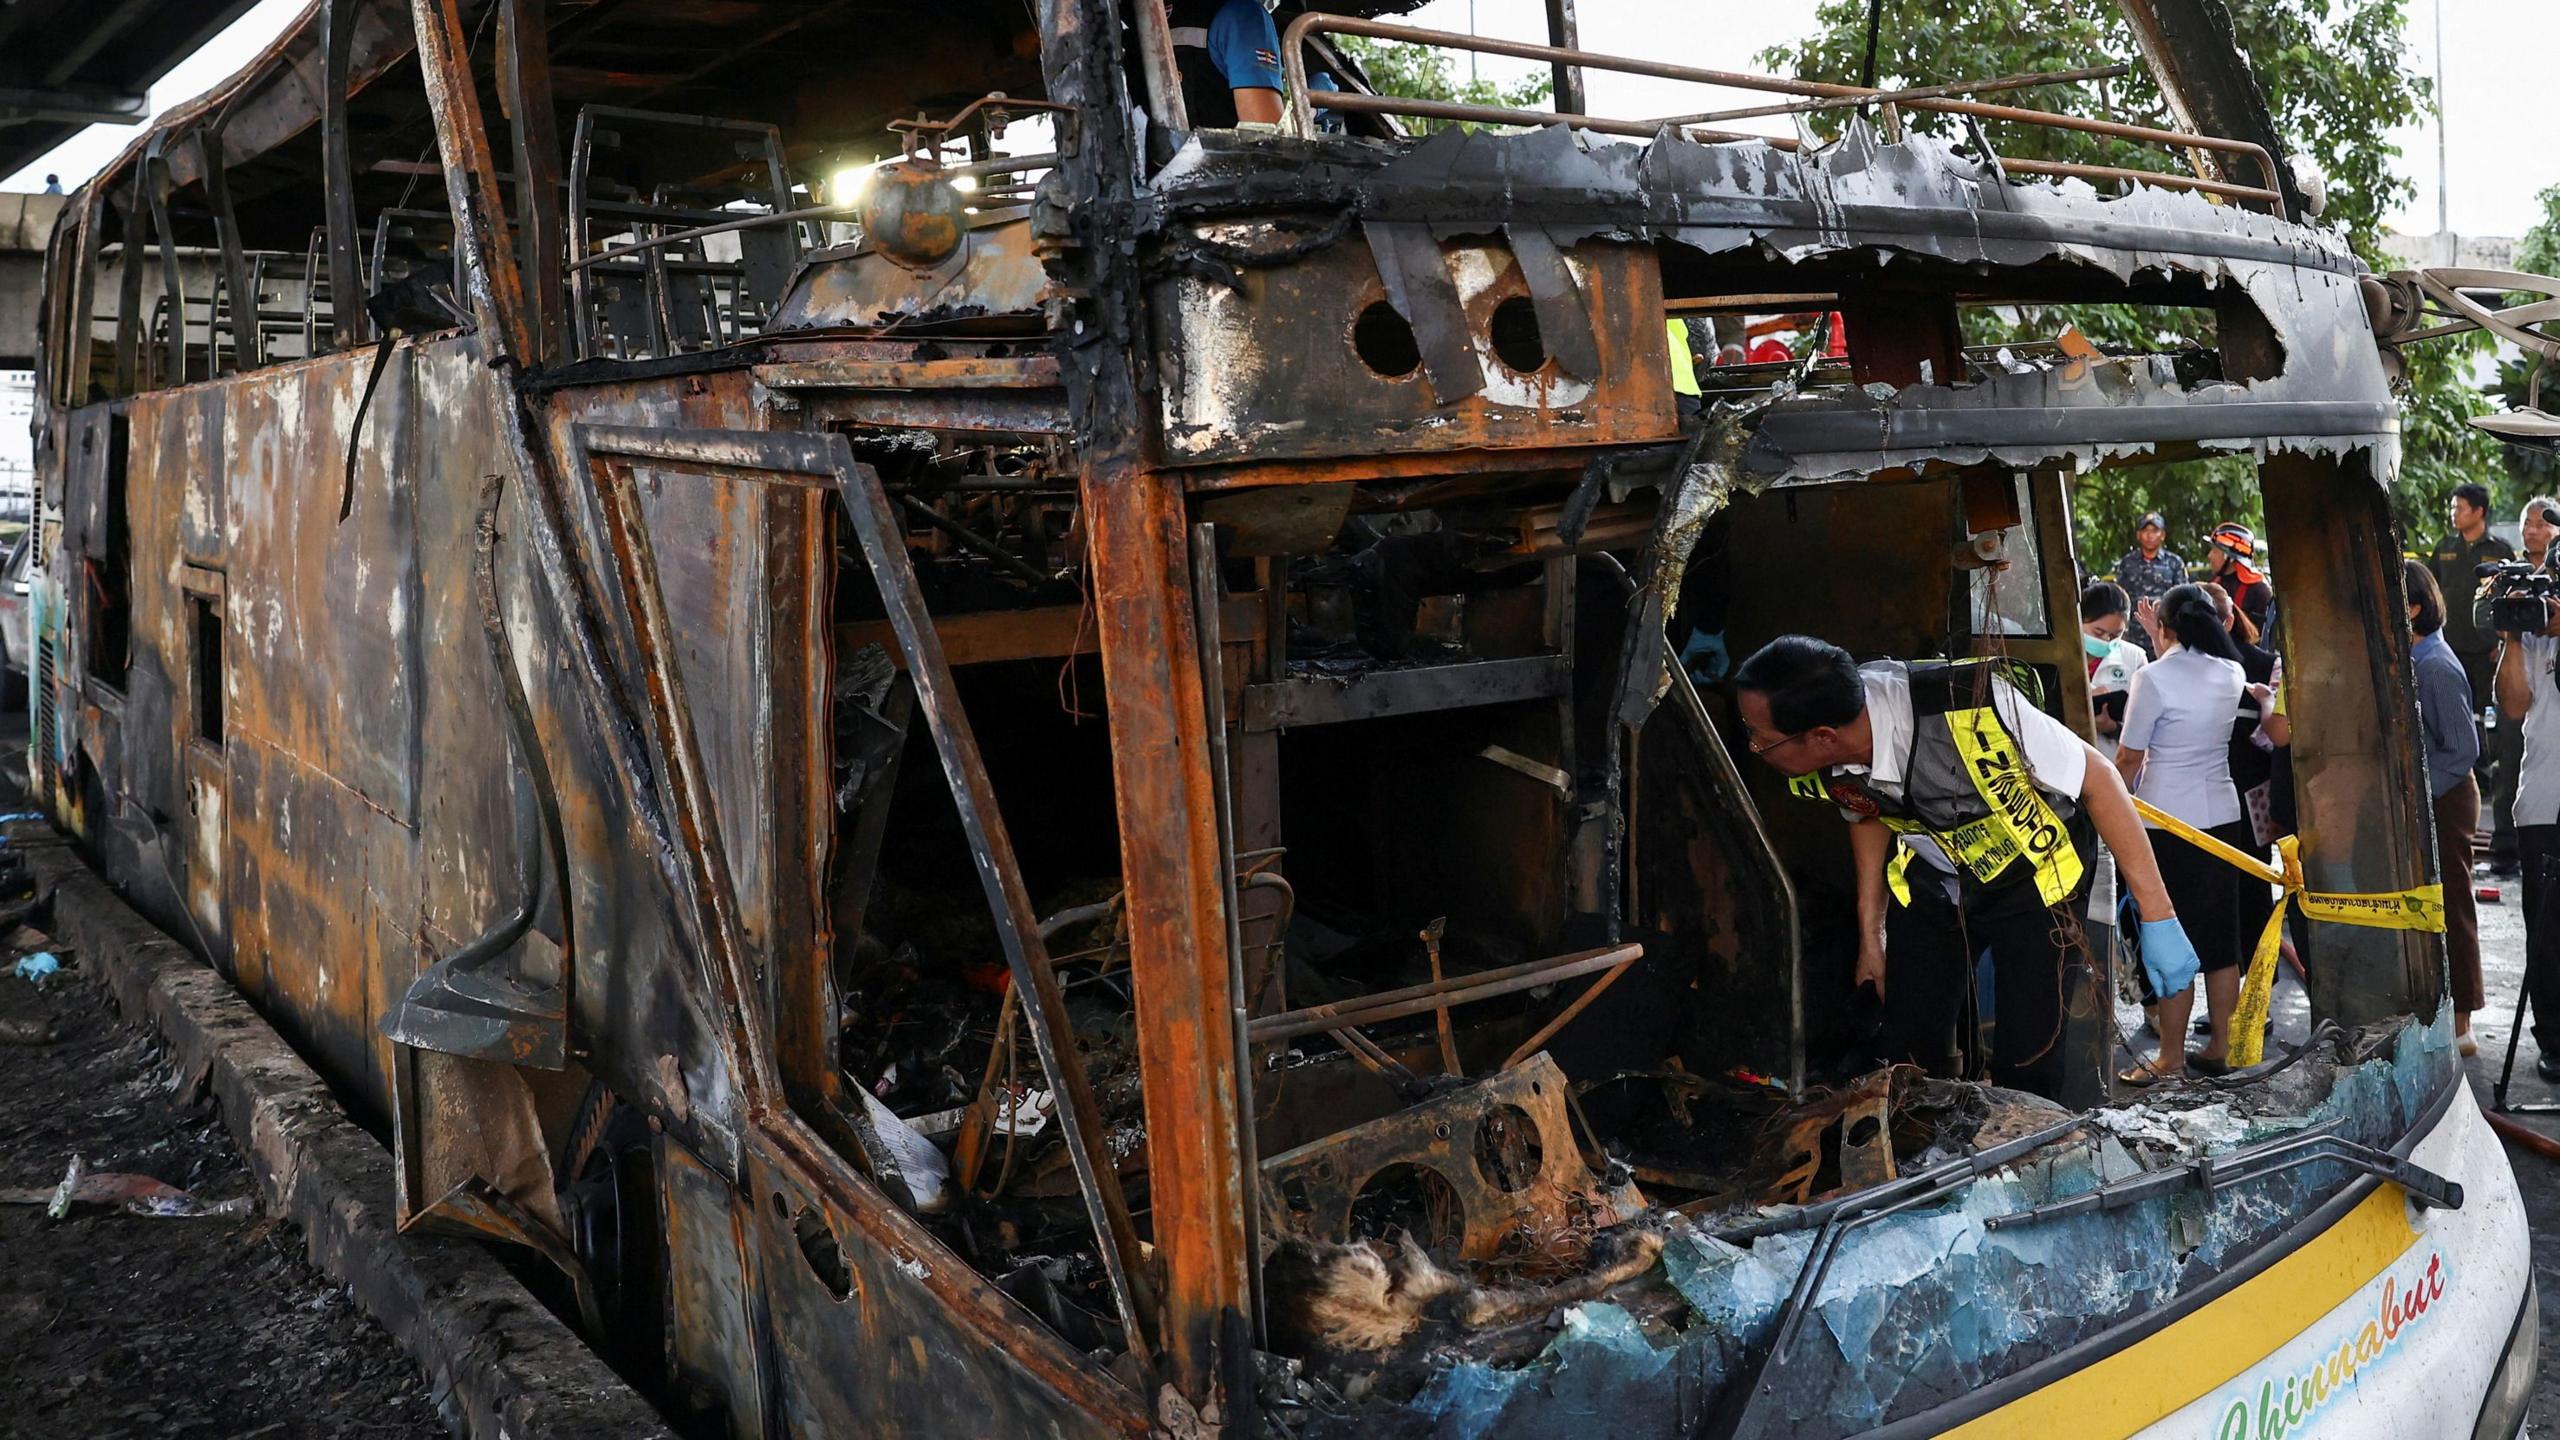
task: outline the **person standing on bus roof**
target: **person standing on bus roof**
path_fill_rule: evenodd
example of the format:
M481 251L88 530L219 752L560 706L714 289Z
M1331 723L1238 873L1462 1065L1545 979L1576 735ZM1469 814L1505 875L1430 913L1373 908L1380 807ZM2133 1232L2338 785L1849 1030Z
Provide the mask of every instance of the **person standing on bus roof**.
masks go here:
M1282 117L1283 79L1276 28L1269 12L1276 0L1174 0L1168 7L1168 19L1189 122L1196 128L1276 128Z
M1889 1044L1940 1074L1953 1073L1955 1028L1978 953L1988 947L1995 970L1998 1020L1990 1073L1997 1083L2051 1096L2060 1091L2063 970L2080 932L2056 917L2086 905L2091 828L2117 858L2119 877L2139 908L2143 963L2164 995L2192 983L2197 965L2120 776L2072 730L2023 699L1994 661L1918 664L1887 660L1860 666L1838 645L1791 634L1768 643L1736 670L1737 703L1752 753L1790 778L1790 789L1803 798L1835 804L1847 820L1858 882L1856 983L1873 987L1884 1003Z

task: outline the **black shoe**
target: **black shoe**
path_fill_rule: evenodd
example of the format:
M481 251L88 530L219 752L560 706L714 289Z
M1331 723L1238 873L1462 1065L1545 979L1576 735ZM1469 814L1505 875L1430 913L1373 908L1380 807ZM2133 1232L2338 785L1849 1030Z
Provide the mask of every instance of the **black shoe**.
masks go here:
M2560 1084L2560 1058L2545 1053L2536 1060L2536 1072L2546 1082Z
M2511 856L2493 857L2488 865L2488 873L2494 878L2511 879L2520 876L2521 866L2518 857Z

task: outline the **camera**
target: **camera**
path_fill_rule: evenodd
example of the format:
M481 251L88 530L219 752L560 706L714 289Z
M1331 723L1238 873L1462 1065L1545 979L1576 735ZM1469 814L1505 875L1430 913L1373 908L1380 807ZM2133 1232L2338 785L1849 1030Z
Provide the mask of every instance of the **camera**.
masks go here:
M2474 625L2482 629L2513 634L2539 634L2550 621L2550 599L2560 592L2560 581L2532 563L2520 561L2482 563L2477 570L2482 583L2474 602Z

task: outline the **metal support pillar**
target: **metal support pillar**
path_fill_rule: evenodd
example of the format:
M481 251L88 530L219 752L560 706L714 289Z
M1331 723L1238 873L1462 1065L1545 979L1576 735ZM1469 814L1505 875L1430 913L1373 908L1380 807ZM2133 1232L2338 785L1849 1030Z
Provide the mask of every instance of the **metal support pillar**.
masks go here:
M228 295L235 370L255 369L263 363L259 322L260 299L251 280L244 245L229 187L223 132L227 112L214 118L196 137L208 200L213 213L221 259L224 291ZM208 351L213 347L209 331Z
M2399 891L2435 878L2433 839L2401 574L2401 548L2386 493L2363 460L2280 454L2263 461L2260 471L2271 548L2285 560L2278 624L2283 640L2304 875L2310 890L2335 892ZM2440 935L2315 923L2315 955L2306 963L2314 1012L2352 1026L2410 1013L2432 1016L2445 990L2445 953Z
M1237 1004L1230 973L1214 780L1211 773L1197 631L1191 610L1183 500L1170 476L1144 469L1113 474L1088 466L1082 488L1111 730L1148 1134L1154 1239L1165 1266L1163 1341L1178 1384L1196 1400L1205 1395L1228 1320L1248 1313L1250 1239L1244 1231L1245 1148L1235 1104L1238 1056L1229 1017Z
M1582 67L1563 60L1552 61L1553 107L1558 114L1588 114ZM1575 0L1545 0L1550 45L1562 49L1581 49Z
M358 0L326 0L322 13L324 66L321 116L327 265L330 284L332 344L339 349L360 344L368 337L359 257L360 233L355 204L354 177L347 103Z
M2223 0L2116 0L2179 128L2192 132L2254 142L2279 158L2288 153L2264 95L2236 39L2232 20ZM2231 178L2280 191L2284 215L2299 219L2305 200L2288 167L2278 164L2276 174L2259 176L2263 166L2253 159L2200 150L2190 152L2200 173L2209 178L2237 170Z
M436 127L457 246L466 276L476 268L480 284L467 286L489 359L521 366L531 349L524 283L512 250L506 243L505 208L472 74L458 0L412 0L419 61Z
M527 299L530 349L524 358L528 364L550 364L560 360L567 320L563 292L564 266L561 163L552 91L545 0L504 0L500 40L501 100L510 125L516 174L518 253Z

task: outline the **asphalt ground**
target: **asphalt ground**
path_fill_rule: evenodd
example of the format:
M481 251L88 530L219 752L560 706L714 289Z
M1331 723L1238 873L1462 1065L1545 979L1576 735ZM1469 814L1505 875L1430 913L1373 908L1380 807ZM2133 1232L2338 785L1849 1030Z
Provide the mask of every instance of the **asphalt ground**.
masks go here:
M2542 1309L2541 1340L2542 1367L2528 1433L2560 1437L2560 1164L2510 1144L2507 1148L2531 1224L2533 1256ZM2483 878L2474 883L2499 887L2501 903L2480 903L2479 910L2487 1008L2474 1016L2473 1029L2481 1054L2466 1062L2476 1095L2485 1110L2492 1104L2492 1086L2504 1061L2524 972L2525 928L2518 882ZM2542 1081L2534 1071L2538 1051L2528 1028L2518 1044L2508 1098L2511 1104L2540 1103L2560 1106L2560 1088ZM2560 1113L2512 1117L2560 1140Z
M80 953L42 932L50 917L41 906L23 920L38 933L0 933L0 1435L95 1440L346 1440L447 1435L413 1359L351 1300L346 1287L306 1262L303 1232L289 1220L259 1213L247 1164L200 1079L180 1073L157 1036L125 1019ZM59 1220L22 1196L58 1188L75 1155L91 1176L140 1176L181 1193L157 1196L162 1207L208 1213L142 1215L117 1200L77 1200ZM0 715L0 809L22 810L24 712ZM29 948L57 955L64 967L39 981L18 977L13 964Z
M252 1178L210 1098L170 1066L157 1039L122 1019L105 990L73 964L37 984L6 971L15 952L0 952L0 1417L0 1432L29 1437L179 1437L183 1440L352 1440L356 1437L433 1437L447 1434L411 1357L353 1304L345 1288L304 1261L302 1233L291 1222L257 1213ZM205 1214L140 1215L113 1201L75 1201L61 1219L6 1192L56 1189L75 1154L92 1175L143 1175L181 1192Z

